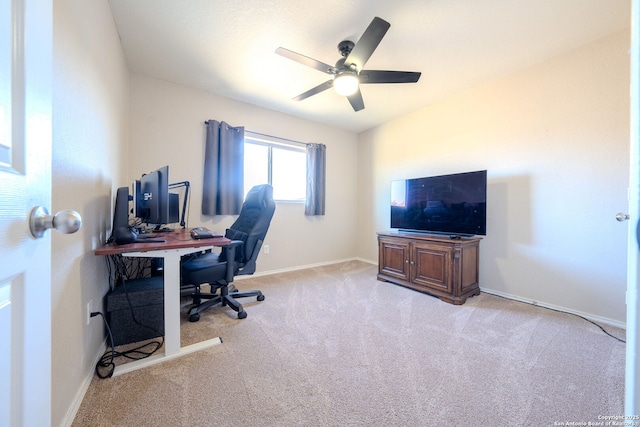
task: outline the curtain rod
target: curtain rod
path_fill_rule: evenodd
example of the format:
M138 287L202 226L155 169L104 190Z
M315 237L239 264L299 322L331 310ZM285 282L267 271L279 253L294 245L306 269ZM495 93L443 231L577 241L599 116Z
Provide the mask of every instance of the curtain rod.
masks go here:
M245 129L245 133L248 133L265 137L277 139L288 142L302 145L306 146L310 144L315 146L315 143L307 143L293 140L277 136L270 135L257 132L248 130ZM209 120L207 120L203 122L208 125Z
M252 131L246 130L245 129L245 133L248 133L265 137L277 139L289 142L306 146L307 145L311 143L306 143L289 139L281 137L270 135Z

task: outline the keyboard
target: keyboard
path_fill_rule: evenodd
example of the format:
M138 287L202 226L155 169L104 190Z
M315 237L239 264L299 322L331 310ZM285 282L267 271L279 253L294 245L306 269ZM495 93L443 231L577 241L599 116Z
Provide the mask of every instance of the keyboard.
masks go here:
M218 237L222 237L222 235L218 233L214 232L202 227L198 227L191 230L191 235L192 239L197 239L195 240L204 239Z
M148 235L137 235L133 243L148 243L161 242L165 242L165 240L163 239L159 239L158 236Z

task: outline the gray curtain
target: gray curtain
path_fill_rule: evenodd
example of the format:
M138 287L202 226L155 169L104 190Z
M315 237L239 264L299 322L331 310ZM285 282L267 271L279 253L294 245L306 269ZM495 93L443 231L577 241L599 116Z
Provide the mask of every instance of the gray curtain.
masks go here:
M236 215L240 213L244 195L244 127L232 127L226 123L213 120L205 121L206 131L202 208L202 215Z
M325 184L326 162L326 146L322 144L307 144L306 150L307 168L307 185L305 207L305 215L325 215Z

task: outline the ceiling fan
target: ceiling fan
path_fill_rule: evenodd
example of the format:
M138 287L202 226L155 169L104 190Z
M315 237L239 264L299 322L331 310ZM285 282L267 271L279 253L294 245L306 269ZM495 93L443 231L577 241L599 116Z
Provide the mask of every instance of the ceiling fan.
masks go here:
M293 98L298 102L332 87L340 95L346 96L355 111L364 110L364 102L359 86L361 84L398 83L416 83L420 77L420 72L370 70L362 69L383 38L390 26L388 22L375 16L357 43L347 40L340 42L337 47L343 57L333 66L324 63L281 47L275 50L277 54L330 75L332 75L331 79Z

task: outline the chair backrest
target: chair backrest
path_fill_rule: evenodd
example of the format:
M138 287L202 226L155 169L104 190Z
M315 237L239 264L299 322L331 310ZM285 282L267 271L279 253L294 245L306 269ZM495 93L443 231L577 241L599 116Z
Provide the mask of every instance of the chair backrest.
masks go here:
M242 240L245 242L244 247L236 249L236 261L241 267L248 262L255 259L259 253L261 245L264 240L275 211L275 203L273 199L273 189L271 185L264 184L254 186L247 194L239 215L236 220L226 232L226 237L235 240ZM247 271L245 274L253 273L253 271Z

